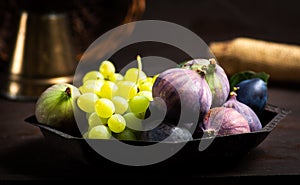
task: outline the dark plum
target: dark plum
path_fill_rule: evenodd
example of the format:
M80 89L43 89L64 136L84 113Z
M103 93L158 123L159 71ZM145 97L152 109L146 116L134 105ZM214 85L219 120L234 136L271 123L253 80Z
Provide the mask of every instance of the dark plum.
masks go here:
M143 131L143 133L141 135L141 140L147 141L151 141L158 142L163 141L163 140L167 142L184 142L189 141L193 139L192 135L189 130L185 129L187 128L180 127L170 124L165 123L161 123L161 124L154 128L154 129L147 131Z
M243 103L250 107L257 115L261 115L266 105L268 97L267 87L266 82L259 78L253 78L251 79L243 80L234 87L238 88L236 89L237 97L236 97L238 101Z

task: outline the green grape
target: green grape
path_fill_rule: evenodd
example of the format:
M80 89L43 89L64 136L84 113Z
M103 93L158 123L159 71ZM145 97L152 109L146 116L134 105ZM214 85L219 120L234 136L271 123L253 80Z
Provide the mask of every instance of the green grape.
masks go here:
M99 93L96 94L103 98L105 98L112 99L113 95L114 97L117 92L118 88L118 87L114 82L108 81L104 81L104 82L99 92Z
M104 82L104 80L86 80L82 86L81 85L79 89L82 94L85 93L90 92L92 93L96 93L97 94L100 90Z
M152 92L152 86L153 86L152 82L145 82L141 84L140 82L139 86L139 90L142 91L148 91Z
M115 113L123 115L121 114L123 114L127 111L129 104L128 106L128 101L124 98L120 96L114 96L112 99L113 104L114 102L115 109Z
M118 73L114 73L114 74L109 80L113 82L115 82L122 81L124 78L122 74Z
M85 89L84 86L81 86L78 88L81 94L85 93Z
M97 100L98 100L98 96L96 94L92 93L85 93L83 94L82 94L78 97L77 102L78 107L83 111L89 113L91 113L95 111L94 105Z
M89 127L93 127L97 125L102 125L104 124L101 119L96 112L93 112L93 114L92 112L88 118L88 121Z
M137 117L134 113L130 112L127 113L123 115L123 116L126 122L126 124L127 128L135 132L137 131L141 131L142 129L142 120Z
M95 103L95 111L99 117L105 118L109 118L110 117L114 114L115 110L115 108L113 102L109 99L105 98L102 98L98 99Z
M107 125L108 118L104 118L100 117L101 122L105 125Z
M89 118L89 116L93 113L88 113L87 111L85 118L86 116L87 121Z
M152 92L148 91L140 91L136 94L139 95L141 95L146 97L150 100L148 101L153 101L153 99Z
M84 83L85 81L90 80L103 80L104 78L104 76L98 71L93 71L95 70L91 71L90 71L85 74L82 81L84 85Z
M135 82L136 84L138 75L139 72L139 80L142 80L147 78L147 75L142 71L140 71L140 74L138 68L131 68L127 70L124 76L124 80L129 81Z
M141 84L149 82L149 83L153 84L153 78L152 77L148 77L139 81L139 85L141 85Z
M118 96L120 96L128 100L129 99L133 97L137 94L138 91L137 86L134 82L130 81L120 81L117 83L118 89L118 90L116 94Z
M150 100L145 96L141 95L137 95L139 96L135 96L129 100L129 106L131 111L136 114L143 113L145 113L150 104Z
M118 114L115 114L111 116L108 120L108 126L111 131L115 133L119 133L123 131L126 127L126 122L122 115Z
M115 67L113 63L110 61L107 60L103 61L100 65L99 69L100 73L104 76L104 78L108 80L109 79L113 77L115 72Z
M116 137L118 140L137 140L137 138L134 132L131 130L127 128L125 128L125 130L120 133L117 134Z
M103 125L98 125L94 127L89 130L88 134L88 138L91 139L110 139L111 137L111 132L109 128L107 126Z
M146 112L143 112L139 113L135 113L135 116L138 118L143 120L144 119L145 119Z

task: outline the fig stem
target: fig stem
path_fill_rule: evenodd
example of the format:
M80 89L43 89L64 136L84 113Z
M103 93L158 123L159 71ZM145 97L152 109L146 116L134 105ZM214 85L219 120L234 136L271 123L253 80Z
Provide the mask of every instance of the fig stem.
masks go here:
M206 74L208 69L206 65L204 65L200 68L202 69L197 69L197 71L196 72L202 76L204 77Z
M69 97L71 97L71 88L69 87L67 87L65 91L65 94Z
M235 91L231 91L230 94L230 96L237 96L237 93Z
M209 59L210 64L208 64L208 66L207 73L210 74L214 73L216 69L216 63L217 63L215 59L211 58L212 59Z
M215 65L216 65L217 62L216 61L214 58L210 58L209 60L210 64Z

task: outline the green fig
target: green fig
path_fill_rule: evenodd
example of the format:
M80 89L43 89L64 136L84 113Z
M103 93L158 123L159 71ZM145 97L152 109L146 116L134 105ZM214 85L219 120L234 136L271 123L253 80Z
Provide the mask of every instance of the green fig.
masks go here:
M70 84L64 83L62 84L55 84L47 88L39 97L35 105L35 115L39 123L44 124L63 132L73 135L78 135L79 133L78 127L77 127L74 115L74 108L76 105L76 100L80 93L79 89L75 86Z

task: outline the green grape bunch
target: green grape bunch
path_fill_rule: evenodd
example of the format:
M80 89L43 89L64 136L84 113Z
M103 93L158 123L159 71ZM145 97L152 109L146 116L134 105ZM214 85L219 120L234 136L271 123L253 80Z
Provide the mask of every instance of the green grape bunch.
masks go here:
M153 77L148 76L142 69L141 57L138 54L137 58L138 66L137 68L132 67L127 70L124 75L117 72L114 64L108 60L102 61L98 70L93 70L85 73L82 79L82 85L78 88L81 93L77 100L77 105L81 111L85 112L88 125L88 129L82 136L89 139L110 139L114 137L120 140L137 140L138 137L142 128L142 120L145 119L146 112L149 106L151 101L153 101L152 92L152 87L157 75Z

